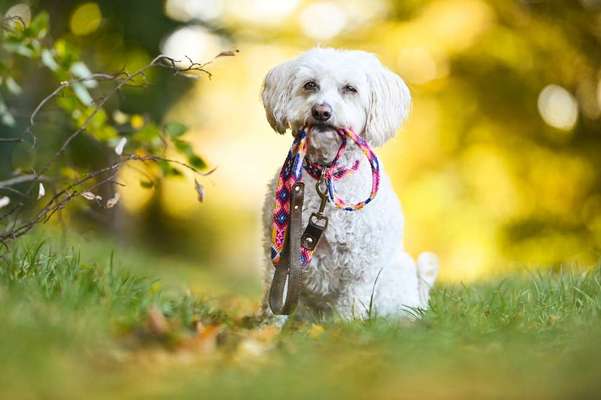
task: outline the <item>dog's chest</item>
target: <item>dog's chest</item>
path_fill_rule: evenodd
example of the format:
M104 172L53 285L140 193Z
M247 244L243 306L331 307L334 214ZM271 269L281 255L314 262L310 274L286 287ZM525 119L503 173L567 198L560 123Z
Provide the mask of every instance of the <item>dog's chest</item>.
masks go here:
M325 213L328 218L328 225L313 255L311 263L307 268L305 276L304 299L318 308L327 307L337 302L340 296L346 296L358 282L368 281L370 276L378 271L381 255L387 252L381 221L374 217L379 201L375 201L368 206L358 211L347 211L335 208L330 202L326 207ZM303 210L303 221L308 221L310 215L319 209L320 199L307 181L306 192ZM370 189L363 187L357 190L361 193L368 193Z

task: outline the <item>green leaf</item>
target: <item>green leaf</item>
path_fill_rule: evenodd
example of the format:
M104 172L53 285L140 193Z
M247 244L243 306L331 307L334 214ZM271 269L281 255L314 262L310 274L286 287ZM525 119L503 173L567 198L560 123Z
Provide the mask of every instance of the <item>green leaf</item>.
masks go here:
M6 86L7 88L12 94L17 95L21 94L22 90L22 89L18 84L13 78L9 76L9 77L6 78Z
M195 168L199 169L203 169L207 167L206 163L203 159L196 155L191 155L188 159L189 164Z
M14 126L16 122L13 116L7 111L4 113L0 114L2 123L3 124L7 126L12 127Z
M148 123L142 128L136 132L133 136L133 140L141 143L148 144L154 140L160 137L160 130L156 125L152 123Z
M2 98L0 98L0 119L1 123L7 126L14 126L16 121L15 120L11 113L9 112L7 107Z
M69 113L73 113L74 111L80 107L81 107L76 97L72 96L60 96L57 100L57 104L65 111Z
M164 177L173 176L183 176L183 173L179 170L178 169L173 167L169 162L163 161L159 161L158 164L160 168L162 173Z
M91 79L92 74L91 72L85 63L79 61L72 64L70 70L73 75L78 78L82 80L83 85L88 88L94 88L98 86L97 80Z
M189 142L181 140L175 139L173 141L175 147L178 152L189 157L193 155L194 153L192 146Z
M82 84L78 82L76 82L72 84L72 88L75 94L82 103L87 106L91 106L95 103L94 102L86 87Z
M55 58L59 64L63 66L65 69L69 69L70 65L79 60L79 54L76 48L69 42L63 39L61 39L56 41L53 48L54 52Z
M167 134L171 137L174 138L179 137L186 133L188 131L188 127L185 125L181 123L177 122L170 122L165 125L164 129Z
M177 139L173 139L173 143L177 151L181 154L186 156L190 165L198 169L202 169L208 167L205 161L197 155L194 152L193 146L189 142L182 140Z
M163 175L166 176L168 175L171 168L170 164L168 162L160 160L157 163Z
M31 22L29 28L33 34L35 36L39 39L45 37L48 31L49 27L49 16L47 12L42 12L35 17Z
M91 132L94 137L99 140L105 142L118 137L118 133L116 129L113 127L108 125L100 128L96 129Z
M82 110L79 108L75 110L73 114L78 124L78 125L82 125L91 115L92 117L88 125L88 130L96 129L100 129L104 127L106 123L107 119L106 112L102 109L95 112L94 108L90 107Z
M183 173L178 169L174 167L171 167L169 174L171 176L176 176L180 177L183 176Z
M26 44L19 40L10 39L5 41L3 45L5 50L9 52L18 54L31 59L34 53L32 48L30 44Z
M41 54L41 59L43 64L50 69L50 70L55 71L59 69L59 66L54 57L54 55L52 51L47 49L44 49Z

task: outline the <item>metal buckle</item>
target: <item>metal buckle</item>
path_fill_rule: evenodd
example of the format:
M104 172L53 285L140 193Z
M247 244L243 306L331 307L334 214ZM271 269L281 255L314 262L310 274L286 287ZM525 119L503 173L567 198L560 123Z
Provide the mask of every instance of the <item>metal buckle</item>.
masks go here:
M320 213L314 213L310 216L308 224L301 238L301 245L305 248L312 251L316 248L323 233L328 225L328 218Z

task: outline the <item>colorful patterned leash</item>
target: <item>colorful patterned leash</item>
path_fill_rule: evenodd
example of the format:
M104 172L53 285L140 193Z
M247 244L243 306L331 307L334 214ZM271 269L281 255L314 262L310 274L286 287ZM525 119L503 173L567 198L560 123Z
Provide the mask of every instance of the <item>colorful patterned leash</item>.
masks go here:
M305 268L311 261L313 253L328 224L328 219L324 214L325 205L330 200L336 207L348 211L355 211L362 208L374 199L378 191L380 179L379 162L376 155L366 141L350 129L342 128L337 131L342 141L336 155L330 164L325 166L311 162L305 158L308 145L307 128L302 128L297 134L281 170L276 188L276 200L273 214L271 258L276 269L270 292L270 305L274 314L289 314L295 307L299 296L302 277L301 267ZM347 137L354 141L369 161L372 171L372 183L370 195L363 201L350 205L336 195L334 181L339 180L358 170L360 163L358 159L350 168L337 166L346 149ZM311 214L307 227L301 236L299 230L302 225L302 205L304 198L304 185L302 181L303 168L317 180L315 187L321 199L319 210ZM287 280L288 291L284 302L284 292Z
M379 188L380 180L380 171L379 162L377 157L367 142L353 131L349 129L342 128L338 132L342 140L341 146L332 162L326 167L322 167L318 164L305 159L305 170L316 179L324 179L327 186L327 193L330 201L332 201L337 208L347 211L355 211L362 208L374 199ZM346 149L347 135L360 148L369 162L372 170L372 183L370 195L363 201L350 205L340 198L335 195L335 191L334 181L340 180L358 170L361 162L357 159L351 168L342 167L336 168L338 161Z

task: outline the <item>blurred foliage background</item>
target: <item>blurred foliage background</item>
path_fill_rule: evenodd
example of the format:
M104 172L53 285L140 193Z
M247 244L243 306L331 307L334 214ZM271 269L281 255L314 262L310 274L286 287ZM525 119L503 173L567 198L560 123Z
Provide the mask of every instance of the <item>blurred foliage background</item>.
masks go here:
M403 205L406 218L405 244L412 254L429 249L441 256L443 280L470 280L492 273L528 266L591 265L599 261L601 246L601 0L448 0L428 1L372 0L322 1L300 0L146 0L112 1L34 0L17 6L23 14L46 10L50 15L50 37L74 44L92 71L113 72L139 69L160 52L179 59L210 60L222 50L239 49L237 57L216 60L209 68L214 78L189 81L162 75L151 75L153 85L143 89L128 89L111 106L128 116L148 116L160 121L182 120L191 128L184 136L212 167L218 168L206 184L206 202L199 206L189 176L168 178L151 188L140 186L140 171L124 169L120 177L122 201L112 216L80 211L67 217L93 236L99 229L131 244L143 244L156 251L190 257L202 264L258 271L261 266L259 214L267 183L282 163L291 139L273 134L265 118L259 95L264 74L273 66L315 45L361 49L376 53L384 63L407 80L414 97L412 117L396 138L379 150ZM0 127L0 137L10 136L10 129L19 129L37 103L54 89L50 80L31 67L18 72L23 94L7 106L18 122L14 128ZM0 144L0 173L6 176L20 164L22 145ZM64 129L53 117L56 107L49 106L44 113L43 136L50 140ZM72 157L91 160L97 153L93 147L80 143ZM0 13L16 6L14 1L0 0Z

